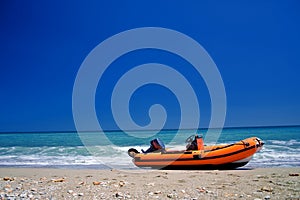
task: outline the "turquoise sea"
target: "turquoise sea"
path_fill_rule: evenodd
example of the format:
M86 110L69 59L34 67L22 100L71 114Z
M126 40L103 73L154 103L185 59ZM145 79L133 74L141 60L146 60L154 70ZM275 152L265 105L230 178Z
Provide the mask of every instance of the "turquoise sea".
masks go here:
M148 149L150 138L139 138L129 137L125 133L116 131L104 132L106 133L92 132L83 133L95 143L87 146L83 145L82 139L77 132L55 132L13 133L0 133L0 167L40 167L63 168L94 168L98 169L109 168L134 169L136 168L132 163L131 159L127 154L127 150L132 147L139 149ZM264 148L253 157L253 158L245 167L255 168L274 167L300 167L300 126L289 127L266 127L244 128L227 128L223 129L217 143L232 143L250 137L255 136L261 138L265 143ZM182 130L178 131L172 130L165 130L156 135L151 138L158 137L165 142L167 148L181 149L185 149L185 138L197 132L197 130ZM96 142L103 133L112 144L101 145ZM201 129L198 131L205 136L207 130ZM172 140L175 135L178 136L176 141Z

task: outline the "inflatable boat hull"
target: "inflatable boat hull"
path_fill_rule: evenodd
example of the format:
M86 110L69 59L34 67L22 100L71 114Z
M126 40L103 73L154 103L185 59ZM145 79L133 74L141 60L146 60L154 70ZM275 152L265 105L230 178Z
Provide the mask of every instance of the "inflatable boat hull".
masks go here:
M252 137L233 144L223 145L205 146L203 150L177 151L169 151L148 153L146 154L136 152L133 156L133 161L136 166L141 167L148 167L158 169L234 169L246 165L251 159L254 154L262 148L263 142L258 138Z

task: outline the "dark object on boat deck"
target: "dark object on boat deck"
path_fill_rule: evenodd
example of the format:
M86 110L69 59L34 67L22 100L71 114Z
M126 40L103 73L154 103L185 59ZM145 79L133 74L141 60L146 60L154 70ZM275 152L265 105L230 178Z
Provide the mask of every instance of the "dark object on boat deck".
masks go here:
M163 142L158 138L155 139L150 141L150 146L145 152L142 148L142 152L144 153L148 153L156 151L163 151L165 150L165 146Z

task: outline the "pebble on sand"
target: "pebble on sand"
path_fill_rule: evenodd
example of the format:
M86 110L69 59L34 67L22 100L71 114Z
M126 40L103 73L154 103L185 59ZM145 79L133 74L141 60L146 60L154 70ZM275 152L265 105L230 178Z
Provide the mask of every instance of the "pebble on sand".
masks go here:
M264 186L264 187L261 188L260 191L271 192L273 191L273 188Z
M78 193L78 196L84 196L84 193Z
M50 181L55 182L64 182L66 180L64 178L60 178L58 179L53 179Z
M68 190L67 193L72 194L73 192L73 190Z
M289 176L299 176L299 173L290 173Z
M120 181L119 184L120 187L122 187L126 184L125 183L124 181Z
M6 181L13 181L16 180L12 177L4 177L3 180Z
M101 183L102 182L95 181L94 180L93 185L100 185Z

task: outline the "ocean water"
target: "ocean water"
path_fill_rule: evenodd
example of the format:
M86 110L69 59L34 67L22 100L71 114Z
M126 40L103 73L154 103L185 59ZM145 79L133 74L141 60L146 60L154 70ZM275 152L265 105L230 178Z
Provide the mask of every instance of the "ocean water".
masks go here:
M40 167L63 168L88 168L103 169L108 168L131 169L136 169L132 162L132 160L127 154L127 150L132 147L140 150L149 148L149 141L153 138L158 137L165 142L167 148L181 149L185 149L185 138L197 132L196 130L182 130L178 131L172 130L164 130L154 136L148 138L138 137L131 137L122 132L107 132L103 133L91 132L81 133L80 135L76 132L20 133L0 133L0 167ZM274 167L300 167L300 126L296 127L266 127L244 128L229 128L223 129L218 139L217 143L233 143L249 137L255 136L261 138L265 143L263 149L259 152L255 154L253 158L245 167L255 168ZM144 133L135 132L135 134L146 135L152 134L150 130ZM107 138L110 143L105 143L101 142L103 137ZM202 129L198 131L205 136L207 130ZM84 138L88 138L88 141L94 142L86 142ZM177 139L174 140L175 135Z

